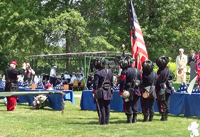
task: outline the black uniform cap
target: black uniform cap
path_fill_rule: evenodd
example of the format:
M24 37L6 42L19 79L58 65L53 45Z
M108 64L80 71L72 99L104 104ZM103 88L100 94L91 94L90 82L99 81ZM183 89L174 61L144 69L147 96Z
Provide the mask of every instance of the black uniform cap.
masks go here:
M153 62L151 60L147 60L143 62L142 67L143 72L148 73L152 72L153 70L153 66L154 68Z
M123 69L124 69L128 68L129 64L127 59L125 58L124 58L120 60L119 63L120 67Z
M163 56L161 56L156 59L156 64L159 68L163 68L166 67L167 63L168 65L169 59L170 58Z

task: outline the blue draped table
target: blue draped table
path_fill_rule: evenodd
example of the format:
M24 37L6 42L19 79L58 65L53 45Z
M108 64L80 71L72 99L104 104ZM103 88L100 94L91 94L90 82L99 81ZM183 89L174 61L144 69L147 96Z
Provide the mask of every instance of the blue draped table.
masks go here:
M186 117L191 116L195 116L200 117L200 105L199 107L200 101L200 94L195 94L195 93L190 95L186 93L175 93L170 96L170 114L178 115L182 114ZM82 110L96 110L96 104L94 103L94 99L91 90L84 90L83 92L82 90L82 95L81 99L80 106ZM119 91L114 91L113 96L113 100L111 100L110 107L111 110L118 111L123 111L123 101L121 97L119 95ZM155 101L154 104L154 108L155 112L158 112L157 101ZM141 105L139 108L139 111L141 111Z
M48 106L55 110L62 110L62 96L61 94L47 94L48 100L49 98L49 102ZM18 96L18 99L19 103L29 103L29 105L33 105L32 104L34 100L34 96L38 96L36 95L21 95L23 96ZM65 91L61 91L65 93L67 94L63 97L63 98L66 102L66 100L71 101L73 105L75 105L75 101L73 92L72 90L69 90ZM31 90L33 89L23 87L19 87L19 91L31 91L38 92L36 91L41 92L38 94L42 94L42 91L47 91L43 89L40 90L40 89ZM0 92L4 92L3 91L3 87L0 87ZM1 99L5 97L3 97L1 95L1 93L0 93ZM51 90L54 91L59 91L61 90Z

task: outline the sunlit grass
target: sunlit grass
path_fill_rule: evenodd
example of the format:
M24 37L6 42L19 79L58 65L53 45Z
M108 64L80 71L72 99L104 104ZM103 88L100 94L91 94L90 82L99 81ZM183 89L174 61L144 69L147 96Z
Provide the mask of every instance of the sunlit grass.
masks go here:
M126 124L126 117L124 113L111 111L110 118L110 125L104 126L98 125L98 119L96 111L84 111L80 109L80 98L75 99L76 104L74 107L71 102L67 101L65 104L64 114L61 114L61 111L55 111L47 107L42 110L32 110L32 107L27 104L17 104L15 112L6 112L6 106L3 104L3 100L1 100L0 113L0 136L18 136L22 137L35 136L59 136L70 136L85 137L104 136L108 137L113 136L120 136L149 137L188 137L191 132L186 129L192 121L197 121L196 117L187 118L182 116L169 115L169 121L163 122L159 121L160 115L156 112L153 122L142 122L143 117L141 113L138 116L138 122L134 124Z

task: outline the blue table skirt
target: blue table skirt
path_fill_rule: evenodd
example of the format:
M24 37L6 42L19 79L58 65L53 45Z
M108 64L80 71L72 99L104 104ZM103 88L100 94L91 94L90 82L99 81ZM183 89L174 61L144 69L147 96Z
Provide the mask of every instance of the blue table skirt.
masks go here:
M193 94L191 95L183 93L175 93L170 96L170 112L171 114L178 115L183 114L185 117L190 116L195 116L200 117L200 94ZM80 106L82 110L96 110L96 104L94 103L94 99L91 90L84 90L82 93L82 97L81 99ZM111 110L123 112L123 101L121 97L119 95L119 91L114 91L113 96L113 100L111 100L110 107ZM155 112L158 112L157 102L155 99L154 104L154 108ZM139 111L142 111L141 106L141 104L139 107Z
M54 109L55 110L62 110L62 95L60 94L48 94L47 96L49 100L49 102L48 106ZM33 105L32 104L34 100L34 97L38 95L21 95L23 96L18 96L18 99L19 103L27 103L28 101L29 105ZM73 91L71 90L67 90L69 91L62 91L67 94L63 97L64 100L68 100L72 102L73 105L75 105L75 101ZM40 95L41 93L42 95L42 91L46 91L42 89L41 90L35 89L37 90L28 89L30 88L19 87L19 91L33 91L38 92L36 91L40 92L39 91L41 92ZM3 88L1 86L0 88L0 92L3 92ZM52 90L55 91L59 91L57 90ZM5 97L0 97L3 98Z

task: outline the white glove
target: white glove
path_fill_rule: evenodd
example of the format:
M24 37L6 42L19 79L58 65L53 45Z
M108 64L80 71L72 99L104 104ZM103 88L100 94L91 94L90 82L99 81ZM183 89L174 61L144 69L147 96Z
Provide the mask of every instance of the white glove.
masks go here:
M26 63L23 63L22 69L24 69L25 71L26 67Z

